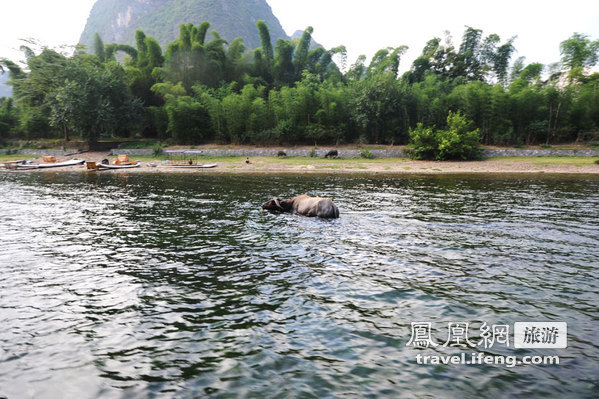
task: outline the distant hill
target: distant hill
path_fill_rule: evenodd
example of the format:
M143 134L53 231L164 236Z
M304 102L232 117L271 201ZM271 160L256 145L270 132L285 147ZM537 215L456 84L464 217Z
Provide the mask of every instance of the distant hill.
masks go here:
M0 98L3 97L11 97L12 95L12 87L5 84L9 80L8 72L0 72Z
M164 49L169 43L179 37L179 24L192 22L195 26L206 20L211 23L211 30L215 30L226 40L230 42L237 37L242 37L247 48L253 49L261 46L258 30L255 25L257 20L264 20L269 28L273 48L278 38L288 38L266 0L99 0L94 4L79 42L93 51L93 40L95 33L99 33L104 43L134 44L135 30L142 29L146 35L154 36Z

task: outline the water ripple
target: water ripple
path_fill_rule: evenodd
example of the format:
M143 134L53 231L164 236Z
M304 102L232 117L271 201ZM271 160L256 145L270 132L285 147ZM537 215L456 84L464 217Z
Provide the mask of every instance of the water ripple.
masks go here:
M596 267L599 262L599 180L593 179L405 178L239 177L36 173L0 173L0 326L0 396L15 397L273 397L391 397L553 395L595 397L599 391L599 346ZM553 352L563 358L561 366L427 366L415 364L416 349L406 346L412 321L432 321L440 330L450 322L508 324L521 320L569 322L569 348ZM334 197L341 210L342 218L330 221L260 212L259 204L274 195L288 197L302 193ZM547 354L541 351L492 348L487 353L508 355ZM427 353L448 353L439 347Z

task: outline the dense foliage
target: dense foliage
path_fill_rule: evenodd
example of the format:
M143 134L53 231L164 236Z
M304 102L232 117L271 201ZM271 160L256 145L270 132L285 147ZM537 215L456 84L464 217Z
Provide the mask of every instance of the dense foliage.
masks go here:
M422 123L418 123L416 129L410 129L410 143L412 147L408 152L411 158L415 159L434 160L470 160L479 159L482 154L482 149L480 143L479 129L472 130L472 122L467 120L460 112L455 114L450 111L447 120L447 130L439 130L429 127L424 127Z
M380 49L368 64L363 56L347 69L344 46L331 49L310 48L312 28L306 29L299 40L278 39L273 47L268 28L262 20L256 26L261 42L260 48L248 51L240 38L227 42L211 29L209 23L181 25L179 38L168 45L164 53L156 40L140 31L136 32L136 45L104 44L99 36L95 38L94 55L78 51L70 57L46 48L37 54L24 46L28 66L25 70L8 60L0 60L0 68L10 70L14 99L0 102L0 138L55 138L72 134L88 141L109 137L155 138L167 143L195 144L209 142L244 144L290 144L359 143L406 144L411 140L416 146L415 156L458 159L477 157L477 143L497 145L547 143L595 139L599 130L599 74L589 72L598 61L599 44L578 33L561 43L562 61L550 68L536 63L525 65L523 57L510 64L514 50L512 38L502 44L497 34L484 37L481 30L466 28L460 47L453 47L450 38L430 40L408 71L400 76L398 70L405 47Z

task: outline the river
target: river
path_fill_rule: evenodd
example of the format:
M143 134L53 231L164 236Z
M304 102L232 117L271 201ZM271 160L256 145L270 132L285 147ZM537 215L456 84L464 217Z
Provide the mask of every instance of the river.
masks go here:
M196 398L317 398L599 396L599 283L599 179L590 177L492 177L428 176L424 177L229 176L105 173L1 172L0 185L0 398ZM510 326L521 321L568 323L567 349L516 349L512 340L483 347L483 326ZM326 220L260 211L260 204L275 195L285 198L304 193L332 197L341 211L340 219ZM559 356L559 365L459 364L418 364L417 356L472 355L499 356ZM432 344L427 349L413 345L414 326L428 325ZM466 327L470 346L458 346L456 324Z

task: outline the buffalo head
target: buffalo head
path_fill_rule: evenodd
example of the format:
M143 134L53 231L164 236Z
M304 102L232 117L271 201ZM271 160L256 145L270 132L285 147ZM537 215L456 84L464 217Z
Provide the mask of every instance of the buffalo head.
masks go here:
M264 209L274 211L286 211L288 210L286 206L285 201L281 200L279 197L275 197L270 200L262 204L262 209Z

